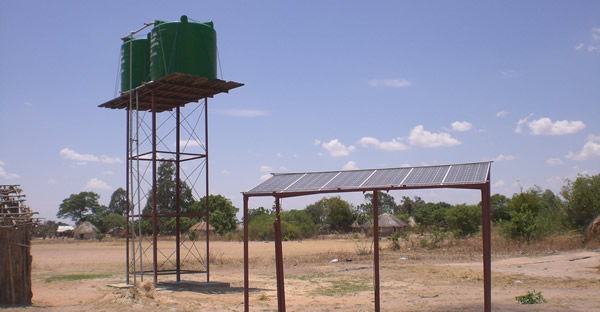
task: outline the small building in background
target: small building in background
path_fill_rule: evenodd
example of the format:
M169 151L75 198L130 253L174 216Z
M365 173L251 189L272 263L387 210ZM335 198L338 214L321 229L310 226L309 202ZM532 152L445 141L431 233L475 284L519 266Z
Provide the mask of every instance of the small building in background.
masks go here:
M89 222L85 221L79 223L73 232L73 237L76 239L95 239L97 238L100 231L93 225Z

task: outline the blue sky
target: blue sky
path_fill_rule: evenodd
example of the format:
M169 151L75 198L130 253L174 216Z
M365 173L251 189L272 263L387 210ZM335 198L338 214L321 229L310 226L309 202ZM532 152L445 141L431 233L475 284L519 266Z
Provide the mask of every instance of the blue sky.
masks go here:
M112 191L125 185L125 112L96 107L114 97L118 78L120 38L154 19L174 21L184 14L194 20L215 22L223 79L241 82L247 85L209 101L211 193L223 194L241 208L241 192L252 188L268 173L430 165L492 160L492 192L508 195L535 185L558 192L565 178L573 179L579 174L599 174L600 166L600 1L587 1L176 1L1 1L0 8L0 184L21 184L28 197L28 204L44 218L54 219L60 202L69 195L87 190L99 193L101 203L108 204ZM478 191L436 190L391 193L395 198L418 195L429 201L478 203ZM319 197L285 200L284 209L302 208ZM356 204L362 203L362 193L342 197ZM251 200L251 207L272 205L270 200Z

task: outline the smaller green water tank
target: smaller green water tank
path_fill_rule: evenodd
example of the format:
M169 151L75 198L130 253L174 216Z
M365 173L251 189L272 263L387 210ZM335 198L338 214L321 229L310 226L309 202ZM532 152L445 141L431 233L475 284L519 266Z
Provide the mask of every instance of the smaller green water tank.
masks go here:
M121 91L124 92L139 86L144 82L149 81L149 65L150 43L149 38L136 38L132 39L128 37L123 39L124 42L121 47Z
M155 26L151 31L150 64L150 76L152 80L156 80L175 72L195 75L213 80L217 78L217 52L216 33L212 22L202 23L190 22L186 16L182 16L180 21L174 22L166 22L156 21Z

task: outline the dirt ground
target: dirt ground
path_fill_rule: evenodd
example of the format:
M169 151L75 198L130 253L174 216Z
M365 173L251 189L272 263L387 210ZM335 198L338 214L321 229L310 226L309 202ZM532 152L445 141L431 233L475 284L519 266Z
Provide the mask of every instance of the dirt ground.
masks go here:
M161 287L152 290L148 274L135 288L123 289L107 286L125 282L125 245L123 241L102 242L52 241L35 240L32 247L33 263L33 305L29 307L5 309L8 311L243 311L243 245L239 242L211 242L211 281L230 283L228 287L206 286L206 274L182 275L184 282L177 288L171 282L175 280L173 275L160 276ZM557 252L532 256L493 255L492 270L492 306L494 311L597 311L600 306L600 249L584 250L580 249L567 252ZM299 242L284 242L286 311L370 311L374 310L373 295L373 266L372 255L360 255L360 251L370 247L368 240L343 239L339 240L315 240ZM483 307L482 263L480 255L457 255L448 250L440 249L425 253L405 249L404 251L382 250L380 267L381 283L381 307L383 311L481 311ZM272 242L250 242L250 311L277 311L277 304L274 260L274 246ZM525 295L528 290L541 291L548 303L533 305L518 305L514 296ZM69 276L75 274L99 274L101 278L89 279L56 280L61 276ZM158 244L164 256L171 255L175 246L174 241L162 241ZM193 257L186 253L188 249L197 250L188 244L183 250L187 261ZM204 253L204 247L201 243L199 255Z

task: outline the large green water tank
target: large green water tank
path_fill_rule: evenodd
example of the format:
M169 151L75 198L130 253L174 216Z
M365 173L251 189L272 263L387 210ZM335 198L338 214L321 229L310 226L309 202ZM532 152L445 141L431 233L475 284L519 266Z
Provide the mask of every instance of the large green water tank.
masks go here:
M156 21L155 26L151 32L151 39L150 76L152 80L156 80L175 72L190 74L208 78L209 80L213 80L217 78L217 54L216 33L212 22L203 23L189 22L186 16L182 16L180 21L174 22L166 22Z
M128 38L123 38L124 42L121 47L121 91L124 92L139 86L144 82L149 81L149 65L150 43L149 38ZM131 79L131 86L130 83L130 77ZM132 66L130 68L130 62Z

